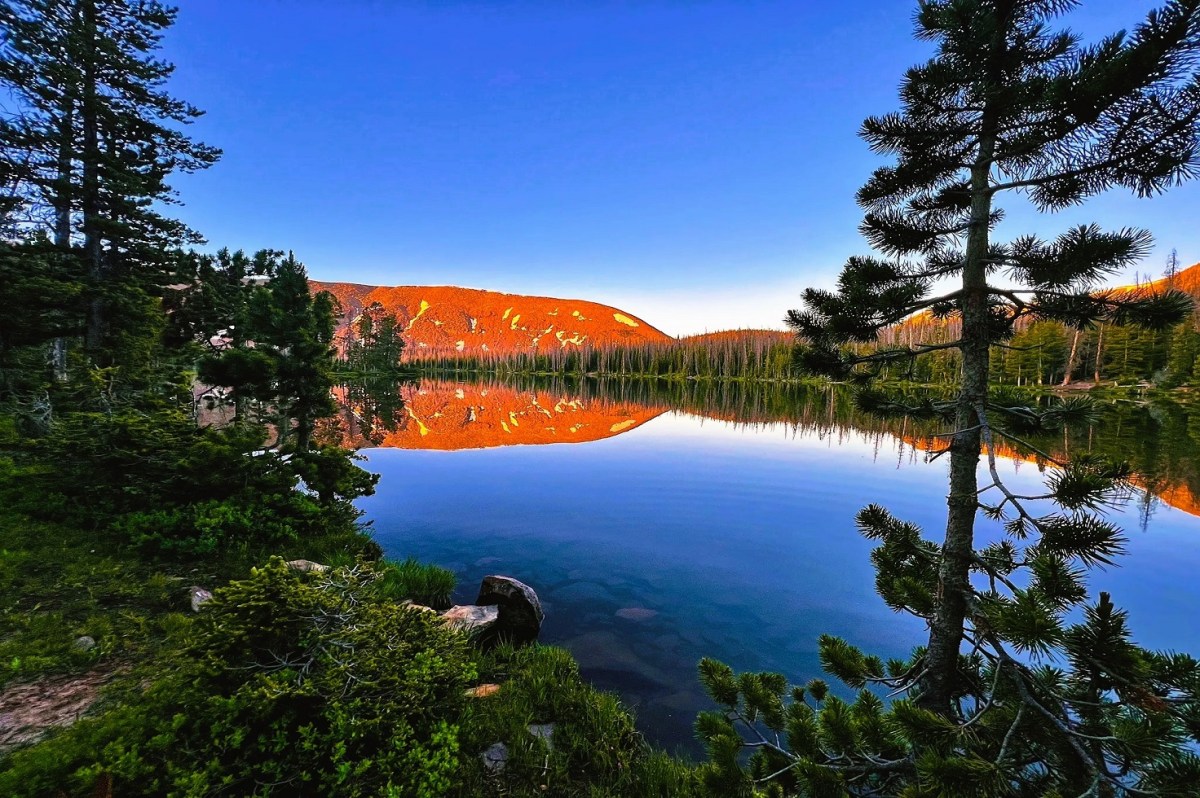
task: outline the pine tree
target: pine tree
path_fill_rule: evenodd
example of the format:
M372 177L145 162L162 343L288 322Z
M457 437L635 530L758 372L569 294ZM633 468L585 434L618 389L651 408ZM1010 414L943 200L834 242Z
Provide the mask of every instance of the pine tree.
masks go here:
M4 227L9 236L45 230L59 248L83 258L90 284L85 343L93 359L100 359L124 303L140 303L138 292L157 294L169 270L169 250L200 239L196 232L159 211L176 200L167 180L174 173L203 169L216 161L220 151L189 139L179 129L201 115L201 111L167 93L164 87L175 67L157 57L162 32L174 22L176 10L153 0L5 0L0 3L0 80L14 101L0 120L0 144L5 176Z
M1113 561L1123 549L1122 533L1097 512L1121 497L1128 468L1092 457L1066 462L1038 452L1051 469L1044 495L1018 496L1005 486L996 459L1001 441L1027 448L1023 435L1089 416L1087 402L1071 399L1040 408L989 389L990 353L1029 320L1054 320L1076 328L1132 324L1164 330L1184 318L1191 304L1179 293L1097 291L1102 279L1141 260L1151 243L1146 231L1082 225L1048 241L1029 234L1003 243L991 235L1002 217L999 198L1017 191L1043 212L1066 208L1113 187L1149 197L1196 175L1200 156L1200 84L1191 72L1200 53L1200 0L1170 1L1136 28L1085 46L1075 34L1052 30L1053 19L1080 4L1066 0L922 0L915 15L916 35L937 47L933 59L908 71L901 87L901 112L867 119L861 133L875 151L896 161L876 171L857 196L865 211L861 232L882 257L851 257L834 292L807 290L804 310L789 313L789 322L804 342L799 359L807 369L864 384L858 403L872 412L942 419L950 472L947 523L941 544L924 539L920 529L873 505L858 514L859 531L880 544L873 554L878 590L890 607L924 619L929 641L907 661L884 663L834 637L821 639L822 665L850 686L863 689L852 704L830 694L822 682L790 694L776 674L734 674L714 662L702 663L701 677L725 712L702 716L697 726L712 754L709 777L727 791L767 783L806 795L1192 795L1200 774L1200 761L1188 747L1200 739L1200 667L1191 657L1148 652L1132 644L1124 615L1106 594L1087 604L1086 569ZM868 385L881 368L945 349L961 355L961 374L953 400L912 402ZM881 330L917 313L962 321L957 339L883 347L858 355L853 345L874 342ZM902 697L886 708L866 686L886 686ZM748 772L740 767L738 753L747 744L757 749ZM989 518L988 539L976 541L979 515ZM986 457L983 484L978 478L981 450Z

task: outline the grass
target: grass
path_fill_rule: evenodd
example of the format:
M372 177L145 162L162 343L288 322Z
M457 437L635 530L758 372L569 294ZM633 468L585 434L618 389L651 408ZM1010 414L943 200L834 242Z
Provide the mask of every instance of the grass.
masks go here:
M400 561L385 561L381 569L381 578L373 584L380 597L398 602L407 600L441 610L449 608L456 580L453 572L439 566L420 563L413 558Z
M40 521L6 507L0 511L0 686L9 681L84 669L106 659L138 659L148 654L166 639L178 619L172 618L187 607L187 575L167 573L153 566L116 554L97 536L75 528ZM97 645L87 650L75 643L82 636L92 637Z
M508 749L509 761L501 774L489 774L477 755L465 763L459 795L564 796L687 796L700 794L695 768L650 747L636 729L634 717L614 695L596 690L584 681L572 656L563 649L537 645L520 648L501 646L480 658L481 681L501 683L501 690L493 696L471 702L462 721L465 751L485 751L492 743L503 742ZM531 724L554 724L550 742L530 732Z

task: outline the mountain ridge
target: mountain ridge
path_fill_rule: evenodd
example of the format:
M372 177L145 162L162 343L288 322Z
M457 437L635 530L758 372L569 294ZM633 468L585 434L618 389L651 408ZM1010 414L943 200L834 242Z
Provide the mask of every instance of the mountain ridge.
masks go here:
M640 317L611 306L589 300L548 297L448 286L374 286L358 283L309 281L313 289L327 291L336 297L344 310L338 333L343 338L350 333L350 326L362 311L376 302L386 311L394 313L404 327L409 346L409 357L448 357L602 346L664 343L675 340Z

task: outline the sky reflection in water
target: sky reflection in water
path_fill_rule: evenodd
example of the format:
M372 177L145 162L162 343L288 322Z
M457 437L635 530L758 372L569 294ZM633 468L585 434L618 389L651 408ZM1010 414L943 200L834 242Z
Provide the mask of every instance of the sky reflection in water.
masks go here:
M695 677L699 657L714 656L738 669L779 670L798 682L820 675L815 643L820 633L834 633L885 657L903 654L925 638L921 622L890 612L874 592L869 543L857 534L852 518L863 505L875 501L939 538L944 519L947 463L926 458L893 436L850 431L821 434L782 423L746 426L670 411L618 435L578 445L518 446L464 450L368 449L366 467L382 475L377 494L360 503L389 557L414 557L450 568L459 576L458 603L471 602L481 576L502 572L527 582L539 592L548 613L541 640L570 648L593 684L618 691L637 712L640 726L655 743L696 751L690 727L697 711L710 707ZM1138 507L1132 505L1113 514L1130 535L1129 554L1119 567L1094 574L1092 591L1107 590L1128 611L1139 643L1200 653L1200 633L1193 621L1200 604L1193 576L1200 565L1200 518L1159 503L1143 531ZM1005 461L1003 467L1017 493L1035 491L1040 480L1033 464ZM996 534L997 526L982 520L986 535Z

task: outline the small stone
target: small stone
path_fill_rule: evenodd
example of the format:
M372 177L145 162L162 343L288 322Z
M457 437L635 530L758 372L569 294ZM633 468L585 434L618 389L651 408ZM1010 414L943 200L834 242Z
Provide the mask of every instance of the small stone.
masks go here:
M79 636L74 642L73 647L78 650L85 651L93 649L96 645L96 641L90 636Z
M499 608L493 606L462 605L453 607L440 615L450 625L469 634L481 634L490 630L498 623L500 616Z
M293 570L308 573L324 573L330 570L329 566L308 560L304 559L297 559L286 563L287 567Z
M552 741L555 723L546 723L544 724L532 724L527 727L530 734L535 737L544 741L549 749L553 750L553 741Z
M485 683L465 691L465 696L469 698L484 698L489 697L499 692L501 688L499 684L491 683Z
M489 747L481 756L485 767L489 774L496 775L503 771L506 765L508 757L508 750L506 745L502 742L498 742Z
M400 606L412 610L437 614L437 611L430 607L412 602L411 600L405 600L400 603Z
M209 591L201 587L193 586L189 589L191 607L193 611L198 612L203 604L209 601L213 598L213 594Z

